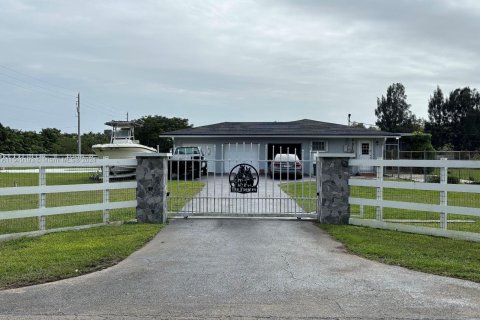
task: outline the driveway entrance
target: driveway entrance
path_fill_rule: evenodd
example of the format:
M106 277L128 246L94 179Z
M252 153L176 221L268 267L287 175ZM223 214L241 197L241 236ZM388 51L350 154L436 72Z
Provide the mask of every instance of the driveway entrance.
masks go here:
M177 219L170 223L147 245L114 267L87 275L58 282L12 290L0 291L0 319L263 319L477 319L480 314L480 284L466 281L416 272L367 260L347 253L340 243L336 242L310 221L296 221L245 219Z
M315 183L308 180L283 181L266 177L260 177L257 192L248 194L232 193L228 177L224 176L211 176L198 180L205 184L201 191L180 210L179 214L186 216L257 216L296 217L316 217L315 207L316 195L313 188L309 188ZM291 196L282 190L282 183L286 191L287 182L289 183L293 193L301 193L302 185L304 189L304 203L303 207L299 205L295 196Z
M177 160L173 156L169 161L169 168L182 168L178 174L170 174L170 208L175 208L173 215L194 216L225 216L296 217L300 218L305 217L316 218L317 195L316 190L316 178L309 170L312 166L311 160L305 160L303 150L279 146L269 145L262 150L259 144L225 144L221 150L212 149L208 160L193 156L191 160ZM202 176L198 172L207 165ZM290 155L275 158L275 154ZM217 155L216 160L211 155Z

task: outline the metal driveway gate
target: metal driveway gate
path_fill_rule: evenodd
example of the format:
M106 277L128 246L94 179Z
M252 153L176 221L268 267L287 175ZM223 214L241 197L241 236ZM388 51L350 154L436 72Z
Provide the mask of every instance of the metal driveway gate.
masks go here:
M218 148L214 145L207 146L201 151L195 147L177 147L169 160L168 203L168 210L171 216L241 216L316 217L316 209L317 199L315 171L312 153L305 154L304 150L279 146L241 143L243 144L222 144Z

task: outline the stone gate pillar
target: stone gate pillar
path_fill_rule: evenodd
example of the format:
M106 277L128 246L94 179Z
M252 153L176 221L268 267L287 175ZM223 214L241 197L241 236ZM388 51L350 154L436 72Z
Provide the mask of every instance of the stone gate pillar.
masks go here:
M317 215L320 223L331 224L348 224L350 215L350 208L348 200L349 196L349 192L348 181L350 174L348 163L349 157L338 155L325 154L325 156L320 155L317 159L316 165L317 171L316 181L317 185Z
M136 213L137 221L148 223L165 223L167 220L167 188L168 166L167 154L155 153L151 154L137 155L137 167L136 171L137 189L137 202Z

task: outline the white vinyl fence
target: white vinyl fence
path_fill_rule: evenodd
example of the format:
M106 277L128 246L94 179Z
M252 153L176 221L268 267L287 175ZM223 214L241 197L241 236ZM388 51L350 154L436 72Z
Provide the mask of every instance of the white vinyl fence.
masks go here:
M99 225L109 223L111 211L125 218L125 208L129 211L128 215L133 218L133 209L137 204L135 196L136 180L120 181L110 179L110 172L112 167L134 167L137 163L136 159L100 159L90 156L66 155L62 156L30 155L8 155L0 154L0 238L8 238L8 234L44 232L48 229L62 229L87 225Z
M480 161L443 160L350 160L349 165L354 166L368 166L376 168L376 178L354 177L349 179L351 195L349 202L351 206L352 215L350 219L351 224L441 236L480 241L480 183ZM390 177L385 174L388 168L406 168L416 168L420 172L427 168L429 175L420 174L418 179L406 180L398 179L395 174Z

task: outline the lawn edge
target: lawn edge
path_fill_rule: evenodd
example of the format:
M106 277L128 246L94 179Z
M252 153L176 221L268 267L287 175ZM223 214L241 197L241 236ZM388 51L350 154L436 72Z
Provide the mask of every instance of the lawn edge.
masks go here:
M477 281L467 277L456 276L454 275L431 272L400 263L388 260L383 260L375 256L365 255L358 252L353 251L347 244L337 237L331 233L325 228L322 227L325 225L318 222L313 223L323 231L327 233L334 241L341 243L343 249L349 254L372 261L384 264L403 268L409 270L426 274L444 277L466 281L478 284L480 280ZM429 237L447 239L451 238L437 237L439 236L410 233L411 234L425 236ZM376 229L376 228L367 227L363 226L349 225L355 227ZM451 239L456 241L460 241L473 242L468 240L458 239ZM386 231L395 232L399 232L406 233L406 232L390 230L384 230ZM378 229L379 230L383 230L385 229Z
M41 279L37 281L21 281L11 285L4 286L0 286L0 292L8 290L25 288L37 285L41 285L55 282L79 277L87 275L114 267L131 256L131 255L140 250L150 243L163 229L169 222L161 225L160 229L143 243L143 244L123 258L116 258L109 261L100 261L94 266L83 270L76 275L63 276ZM91 229L93 228L81 228L83 229L64 230L47 233L34 236L28 235L13 239L5 240L6 242L18 240L22 238L38 238L47 235L60 232L76 232ZM120 222L122 223L110 224L104 224L92 227L95 228L106 228L118 226L130 223L128 222Z

